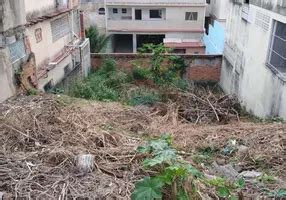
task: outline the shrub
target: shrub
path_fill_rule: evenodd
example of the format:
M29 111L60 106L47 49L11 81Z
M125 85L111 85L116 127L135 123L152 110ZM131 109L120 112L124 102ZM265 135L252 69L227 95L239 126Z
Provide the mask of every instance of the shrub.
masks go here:
M156 91L149 90L145 88L140 88L133 91L132 91L129 97L128 104L133 106L140 105L149 105L149 106L153 105L157 102L160 101L160 96L158 92Z
M137 80L145 80L151 78L151 74L149 70L149 69L144 68L136 66L134 67L133 68L132 74L134 79Z

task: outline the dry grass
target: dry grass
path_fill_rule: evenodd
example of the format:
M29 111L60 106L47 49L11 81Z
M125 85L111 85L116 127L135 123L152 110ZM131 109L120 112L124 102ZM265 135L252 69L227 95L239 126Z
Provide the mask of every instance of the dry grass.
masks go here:
M285 135L286 125L282 124L260 124L236 122L226 125L194 125L181 120L178 105L169 103L167 111L163 114L159 108L151 108L140 106L132 108L116 103L105 103L81 101L77 100L73 101L66 97L59 97L51 95L41 95L30 97L22 96L8 101L0 105L0 191L11 193L16 197L21 197L33 199L68 199L77 198L82 199L86 198L93 199L128 199L136 181L146 174L140 167L141 158L136 153L135 149L142 142L142 138L167 133L171 134L177 147L191 154L199 148L212 145L222 149L229 139L235 139L244 143L249 149L247 157L238 159L239 165L245 169L256 168L256 160L262 160L278 176L284 181L286 172L285 165L286 153L285 149L286 141ZM76 168L75 157L81 154L93 154L95 158L95 170L91 173L82 173ZM228 162L231 158L227 156L223 158Z

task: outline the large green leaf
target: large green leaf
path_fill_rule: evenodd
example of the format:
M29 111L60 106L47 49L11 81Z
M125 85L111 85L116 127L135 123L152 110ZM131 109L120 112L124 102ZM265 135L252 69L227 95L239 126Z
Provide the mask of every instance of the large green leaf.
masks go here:
M216 190L218 196L222 198L226 198L230 196L230 192L228 188L226 187L218 187Z
M165 149L167 150L158 151L154 158L149 159L145 159L143 163L143 166L146 167L152 167L159 164L171 162L173 160L177 158L176 153L177 152L173 149Z
M137 183L136 182L135 188L131 196L131 199L134 200L147 200L162 199L162 195L161 191L164 184L159 178L155 178L145 177L145 178Z

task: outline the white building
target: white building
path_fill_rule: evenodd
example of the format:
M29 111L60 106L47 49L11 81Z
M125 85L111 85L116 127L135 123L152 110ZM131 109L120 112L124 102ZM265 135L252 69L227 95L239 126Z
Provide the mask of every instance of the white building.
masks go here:
M286 118L286 26L286 1L282 0L230 0L227 5L228 12L226 30L226 40L225 45L221 79L221 87L228 93L236 93L247 110L260 117L281 117Z
M79 69L83 74L87 74L90 66L89 44L89 40L84 38L84 34L80 34L80 23L79 0L47 0L43 1L33 0L11 0L9 1L0 1L0 83L1 87L0 92L0 102L15 94L22 89L27 90L33 88L44 90L48 90L59 83L73 71Z
M81 47L86 45L89 49L88 41L82 39L80 28L79 0L74 0L70 1L66 0L56 0L58 1L50 0L41 1L35 0L25 0L27 21L26 28L27 26L27 34L30 44L30 50L34 53L35 57L36 72L35 81L38 89L46 91L58 84L73 70L79 70L82 66L82 59L80 56ZM85 73L87 73L85 68L90 66L84 67Z
M82 0L82 7L86 12L89 26L96 24L101 30L105 30L107 34L110 34L114 36L112 41L111 48L111 52L136 52L138 47L141 47L145 43L165 43L166 46L174 48L176 52L185 53L204 53L204 46L202 42L202 38L204 33L205 14L207 5L205 0L107 0L103 1L97 0Z

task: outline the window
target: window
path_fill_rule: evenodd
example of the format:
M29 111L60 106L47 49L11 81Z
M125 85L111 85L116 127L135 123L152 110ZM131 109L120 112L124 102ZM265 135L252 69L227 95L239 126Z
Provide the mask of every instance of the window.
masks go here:
M206 0L206 3L209 4L210 4L211 0Z
M185 20L190 21L197 21L198 19L198 12L186 12L185 16Z
M105 15L105 8L99 8L98 12L100 16L101 15Z
M127 9L126 8L122 8L122 13L125 14L127 13Z
M162 10L150 10L150 18L153 19L161 19L162 17Z
M25 49L24 41L23 40L19 40L14 43L10 45L9 44L10 58L11 62L13 63L22 58L25 57L26 54Z
M70 31L69 26L69 22L68 15L67 15L63 17L62 17L51 22L52 35L53 41L54 42L67 35Z
M286 73L286 24L276 21L274 24L271 43L269 53L268 64L272 67L273 67L280 72L285 73Z
M116 14L118 13L118 9L117 8L113 8L113 13Z

